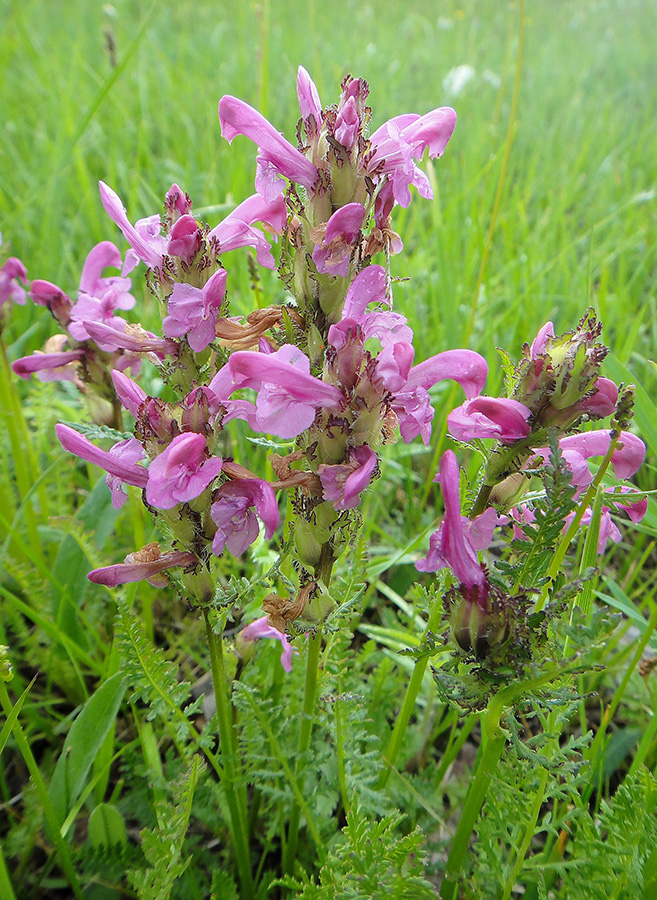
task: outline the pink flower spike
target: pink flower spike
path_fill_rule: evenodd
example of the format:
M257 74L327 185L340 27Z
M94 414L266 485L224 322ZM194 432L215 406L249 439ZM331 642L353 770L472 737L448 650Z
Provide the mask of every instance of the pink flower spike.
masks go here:
M478 532L472 530L473 523L461 516L459 492L460 471L455 454L448 450L442 457L439 475L434 479L441 484L445 508L444 520L437 531L431 536L429 552L425 558L414 563L419 571L436 571L445 567L450 568L460 583L469 588L477 586L483 592L485 581L485 574L478 562L473 537L479 549L483 549L485 538L492 535L491 523L493 519L488 510Z
M99 185L102 205L110 217L120 229L139 259L146 263L150 268L160 268L166 251L166 239L158 232L154 234L151 219L141 220L133 226L128 219L126 210L117 194L106 184L100 180Z
M157 558L151 561L137 561L138 553L128 555L123 563L93 570L86 575L90 581L110 587L115 587L119 585L147 579L154 586L163 587L167 580L158 580L157 576L164 571L173 567L189 567L197 565L199 561L195 554L185 551L171 551L162 554Z
M263 616L246 626L238 635L238 641L243 641L247 643L254 642L262 638L272 638L280 641L283 649L280 660L284 670L289 673L291 671L293 654L296 650L288 641L286 635L269 625L267 621L267 616Z
M345 464L331 465L323 464L318 467L318 474L321 481L325 499L330 500L337 511L354 508L360 503L360 495L368 486L378 463L377 456L368 445L363 445L349 452L349 462Z
M180 503L187 502L198 497L219 474L222 467L222 459L215 457L203 460L206 453L206 439L202 434L186 433L176 436L169 446L151 462L148 473L148 483L146 487L146 498L149 504L160 509L170 509Z
M137 383L116 369L112 369L110 374L118 397L123 406L132 414L135 419L138 418L140 405L147 399L147 395Z
M245 135L259 147L258 165L265 175L261 182L262 190L257 191L272 200L276 193L282 193L282 185L271 190L271 179L266 173L282 175L290 181L301 184L312 194L319 180L319 173L316 167L279 133L260 113L244 102L226 94L219 103L219 114L222 136L230 142L238 135Z
M217 527L212 546L213 553L218 556L227 548L233 556L240 556L256 539L259 532L256 515L260 518L265 526L265 538L270 539L278 526L280 518L278 507L273 489L267 482L256 478L247 478L228 482L222 485L215 494L211 509L211 518Z
M474 439L493 438L505 443L510 443L528 436L531 430L528 421L532 411L517 401L505 398L484 397L480 396L468 401L451 412L447 417L449 433L456 439L462 441L469 441Z
M125 463L110 453L98 448L82 435L68 426L59 423L55 428L56 433L59 440L65 450L103 469L123 482L142 488L146 487L150 475L147 470L137 465Z
M612 462L616 476L620 481L629 478L639 469L643 462L646 450L644 442L632 433L622 431L617 445L612 455ZM609 448L610 434L609 430L595 430L565 437L560 440L559 444L562 450L575 451L586 459L596 456L604 456Z

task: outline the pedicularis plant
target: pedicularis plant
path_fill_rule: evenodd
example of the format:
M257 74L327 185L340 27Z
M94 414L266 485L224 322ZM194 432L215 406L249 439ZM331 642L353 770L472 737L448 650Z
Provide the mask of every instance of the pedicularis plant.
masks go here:
M205 623L217 715L198 733L189 717L197 711L158 652L146 646L136 617L120 594L116 637L124 667L97 690L118 706L126 682L168 725L168 742L185 765L167 806L157 807L154 829L142 831L142 862L130 862L129 884L139 897L168 897L191 862L183 850L197 786L203 778L215 807L201 816L216 839L197 853L211 859L217 896L231 896L233 871L244 899L281 889L314 896L435 896L433 885L418 873L424 836L382 814L395 806L388 782L404 744L429 660L442 709L482 718L478 760L455 827L442 836L442 898L466 897L473 864L468 851L484 799L504 752L539 773L533 827L550 796L546 773L550 766L576 769L577 746L565 752L558 742L559 725L574 697L574 676L591 669L590 652L606 626L575 603L590 570L567 579L564 556L582 525L599 552L621 537L612 515L622 511L636 523L646 511L646 498L623 484L641 466L645 445L627 429L632 413L632 387L620 388L600 374L606 351L593 310L562 335L547 322L515 364L506 357L506 396L486 396L487 362L470 349L448 350L416 362L411 327L393 305L392 258L404 248L393 228L395 207L411 203L411 188L431 200L431 182L417 163L443 155L456 123L451 108L397 116L370 133L369 85L362 79L346 77L337 104L323 108L311 78L300 68L297 87L301 115L295 145L245 102L227 95L218 104L222 135L229 141L244 135L257 146L256 192L215 226L198 221L187 193L175 183L166 194L163 213L133 223L113 188L100 182L101 203L130 246L125 255L109 240L90 249L74 300L48 280L31 281L30 298L49 309L60 329L43 351L13 362L18 376L71 380L85 397L94 425L58 424L56 433L64 450L105 470L116 509L127 501L126 486L135 486L163 537L89 574L91 581L111 588L144 579L161 588L172 585ZM345 741L350 666L358 653L347 629L362 608L358 546L362 494L384 473L380 450L396 440L431 442L433 413L431 388L447 378L459 384L466 400L447 416L448 433L481 467L467 486L453 449L444 453L437 476L445 513L416 569L442 575L424 592L429 614L425 632L406 650L413 673L387 739ZM284 301L235 317L230 310L230 254L246 247L255 252L253 267L277 268ZM267 693L244 680L257 638L280 640L284 671L306 666L301 699L289 708L282 704L280 677ZM266 480L251 471L249 458L233 459L229 423L237 418L272 449ZM141 262L162 316L160 335L120 315L136 307L130 277ZM319 815L311 794L319 769L337 765L339 793L323 803L345 825L346 850ZM253 581L228 576L260 534L279 557ZM17 259L8 259L0 272L0 301L25 302L26 270ZM540 716L544 738L541 762L527 747L519 757L517 714ZM83 780L68 787L62 815L48 822L50 841L61 843L65 817L81 813ZM312 729L331 703L335 753L319 753ZM141 366L156 366L162 395L150 396L138 383ZM374 777L348 777L366 752ZM512 889L529 847L504 875ZM149 748L152 769L164 776L158 749ZM446 749L447 766L465 739L465 733ZM527 882L530 893L541 890L537 876ZM77 895L81 882L64 867ZM328 677L337 693L322 693Z

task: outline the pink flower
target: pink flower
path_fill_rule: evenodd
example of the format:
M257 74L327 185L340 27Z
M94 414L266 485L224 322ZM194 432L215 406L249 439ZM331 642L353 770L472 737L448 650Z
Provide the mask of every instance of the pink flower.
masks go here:
M154 269L161 268L166 249L166 240L160 232L161 228L159 216L154 216L140 220L133 226L128 219L126 210L117 194L107 185L102 180L99 184L102 205L110 217L118 226L133 250L132 254L126 255L126 261L124 267L124 274L134 268L138 260L142 260L149 267Z
M148 473L148 482L146 488L146 498L149 504L160 509L169 509L180 503L187 502L198 497L219 474L222 467L222 460L216 457L206 458L206 438L201 434L187 433L176 436L169 446L151 462Z
M226 290L227 271L221 268L212 275L202 289L183 283L175 283L167 304L168 315L163 322L164 334L171 338L179 338L187 334L190 348L196 352L202 352L215 338L215 328Z
M135 353L143 353L154 354L156 358L162 358L166 355L176 356L178 350L178 346L175 341L157 337L138 326L128 324L118 317L114 317L109 323L93 322L85 322L85 328L90 338L94 340L101 349L111 352L121 349Z
M312 195L319 180L319 173L316 166L287 141L260 113L244 102L226 94L219 103L219 113L222 135L231 143L236 135L245 135L258 146L258 171L256 177L256 190L269 201L284 191L280 176L304 186Z
M497 520L497 515L491 507L473 521L461 516L459 493L459 467L455 454L448 450L443 456L439 473L434 480L439 482L442 489L445 508L445 516L440 528L431 536L429 552L426 557L415 564L418 571L435 571L447 567L452 571L460 583L468 588L477 587L483 593L486 580L484 571L478 562L476 551L487 547L490 543Z
M290 672L292 665L292 659L295 649L288 641L286 635L269 625L267 621L267 617L263 616L246 626L238 635L238 643L242 641L247 643L254 642L262 638L270 638L281 641L282 651L280 660L283 667L286 672Z
M361 493L367 488L376 469L378 462L377 456L368 445L362 445L350 451L348 463L333 465L322 464L318 468L318 474L321 481L325 499L332 501L334 506L337 511L354 508L359 504Z
M172 551L160 554L158 550L151 553L147 552L149 548L128 555L123 563L96 569L89 572L87 576L90 581L110 587L146 579L155 587L163 587L168 583L168 579L160 574L171 567L189 567L197 565L200 560L192 553L184 551ZM151 555L153 559L143 559Z
M8 300L21 305L26 302L26 292L19 282L27 285L27 271L23 263L17 257L9 257L0 268L0 307Z
M96 447L86 438L70 427L59 423L55 428L57 436L65 450L103 469L109 474L116 477L121 481L144 489L148 482L149 474L147 470L135 464L123 461L120 457Z
M275 268L275 262L268 241L261 231L252 227L255 222L262 223L275 234L283 233L287 219L287 209L284 198L278 193L272 198L268 200L256 193L241 203L219 224L212 229L207 236L208 241L215 240L218 245L218 254L249 245L255 249L258 263L264 267Z
M212 546L213 553L219 557L226 546L233 556L240 556L257 538L259 531L256 515L262 520L265 527L265 538L270 539L278 526L280 517L274 491L267 482L256 478L248 478L228 482L222 485L215 494L211 509L211 518L217 527Z
M135 419L139 417L139 410L142 403L147 399L147 395L137 383L119 371L113 369L110 374L118 397L123 406L133 415Z
M333 213L326 224L325 234L320 244L315 246L312 253L312 258L320 274L327 274L343 278L348 275L350 262L356 239L360 232L366 213L364 206L360 203L353 202L345 205Z
M12 370L21 377L26 379L35 373L40 381L67 380L74 380L77 374L75 368L71 364L81 360L85 353L81 350L73 350L71 351L45 352L37 351L32 355L18 359L12 363ZM66 335L54 336L61 339L60 344L66 344Z
M621 481L632 476L641 466L645 457L646 448L644 442L639 438L631 433L624 431L620 434L620 439L612 455L611 460L617 478ZM611 438L609 430L595 430L565 437L560 440L559 445L562 451L569 451L578 454L585 459L597 456L604 456L608 450Z
M277 351L271 354L249 351L239 351L232 354L227 364L217 373L208 386L210 391L221 404L235 391L241 388L251 388L259 392L255 407L247 401L237 401L232 410L228 406L230 418L236 417L245 418L255 430L276 435L285 439L296 437L310 426L314 420L317 409L324 407L339 409L345 402L343 395L337 388L310 375L310 361L296 346L285 344Z
M68 330L72 337L79 341L85 341L90 337L86 328L86 322L95 322L108 323L114 316L116 309L127 310L133 308L136 302L134 296L130 294L131 280L120 276L102 277L101 273L106 267L120 268L122 261L120 252L114 244L108 241L103 241L92 248L85 261L80 280L77 302L71 307Z
M421 116L414 114L407 114L395 117L386 122L371 136L370 141L373 151L367 163L367 171L374 178L389 177L395 201L404 207L408 206L411 198L409 187L414 183L422 197L433 199L433 192L427 176L419 169L413 160L420 160L427 148L431 159L441 156L453 132L456 122L456 112L448 107L442 107Z
M511 399L480 396L470 400L450 413L447 420L450 434L457 440L468 441L478 438L494 438L503 443L510 443L528 436L531 430L528 420L531 415L531 410L519 402Z
M395 394L392 401L392 407L399 419L401 436L406 443L420 435L425 444L429 443L434 412L428 392L430 387L442 380L449 379L457 381L465 391L466 397L470 398L478 394L484 385L487 373L487 365L483 357L473 351L456 349L442 352L410 369L407 381Z
M109 450L109 455L127 466L133 467L144 458L145 454L144 448L136 438L131 438L117 443ZM111 491L113 508L120 509L125 503L127 499L127 494L124 489L124 480L116 475L109 473L106 477L106 482Z
M305 121L312 115L315 121L315 128L318 129L322 121L322 108L321 101L316 86L303 66L299 66L297 78L297 93L301 116Z

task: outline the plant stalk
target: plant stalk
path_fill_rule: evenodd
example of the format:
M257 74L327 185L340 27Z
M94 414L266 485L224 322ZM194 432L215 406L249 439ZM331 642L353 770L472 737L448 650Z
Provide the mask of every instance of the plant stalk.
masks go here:
M317 698L317 687L320 651L322 638L318 632L309 636L303 708L298 744L298 756L295 768L295 776L300 771L300 759L309 749ZM300 805L295 798L289 821L287 841L285 849L283 869L286 874L292 873L297 850L301 811Z
M238 774L235 763L237 755L237 740L233 725L232 706L228 696L225 670L223 658L223 638L215 633L209 618L209 611L204 609L203 614L210 653L212 677L216 704L223 763L223 774L222 783L228 804L231 822L231 834L235 850L242 896L243 900L251 900L254 894L250 855L245 793L240 792L236 782Z

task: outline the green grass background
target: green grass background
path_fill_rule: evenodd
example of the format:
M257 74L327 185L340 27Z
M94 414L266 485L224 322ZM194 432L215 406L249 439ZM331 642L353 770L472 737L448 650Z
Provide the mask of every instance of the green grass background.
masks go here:
M639 483L652 489L657 455L656 376L648 361L656 357L657 93L654 46L657 6L644 0L527 0L517 111L510 125L519 43L519 4L502 0L347 3L230 2L83 2L79 0L0 2L0 227L5 245L28 266L29 277L53 280L74 297L86 253L101 239L126 244L100 205L97 182L103 178L121 195L132 220L160 211L164 194L174 179L191 194L198 215L213 224L254 189L255 147L241 137L230 146L221 138L216 107L223 93L236 94L256 106L292 139L298 115L295 86L297 65L304 64L316 81L324 104L337 101L340 81L349 72L369 81L374 128L395 114L452 104L458 112L457 128L443 159L428 166L437 191L433 204L415 196L408 210L396 209L393 222L406 248L392 263L397 305L416 330L416 360L464 343L489 358L491 394L502 382L496 347L504 346L514 357L549 317L559 331L572 328L588 304L599 310L614 357L609 372L616 380L631 377L642 385L636 422L650 449ZM1 581L0 642L14 641L17 694L37 669L46 674L22 714L34 738L56 749L71 709L119 664L104 638L110 597L85 579L88 568L113 563L157 536L135 492L117 520L99 472L62 454L53 439L54 421L85 417L78 398L69 385L16 381L12 389L1 383L0 539L8 564ZM365 533L372 539L369 597L378 588L401 609L415 570L401 554L434 518L430 497L448 403L459 403L458 394L439 386L433 446L387 447L383 478L368 492ZM607 569L615 574L605 596L642 629L657 588L654 560L657 517L651 504L643 534L631 531ZM146 632L187 657L184 667L208 668L197 647L199 624L144 583L126 588L126 597L140 607ZM12 309L4 337L10 359L42 347L55 324L31 303ZM247 312L253 304L243 255L226 256L233 309ZM137 276L135 319L157 330L155 306ZM442 86L451 69L465 64L475 69L473 79L457 97ZM643 734L650 706L636 677L626 692ZM624 668L629 651L617 635L607 649L612 679ZM264 273L265 303L284 299L278 281ZM385 665L396 668L407 635L398 633ZM266 568L268 551L261 546L248 566ZM392 607L378 609L383 626L397 626ZM242 452L265 455L236 430ZM654 763L654 727L644 745ZM13 793L2 781L3 799Z
M242 138L230 147L220 136L216 106L223 93L236 94L256 106L292 138L298 113L295 91L296 66L303 64L316 80L324 104L337 100L340 79L349 72L370 82L375 126L393 115L451 103L458 112L457 128L444 158L435 165L437 200L432 204L416 197L408 211L397 210L395 222L407 248L393 270L412 279L397 289L397 303L417 328L418 358L462 341L471 308L505 146L517 50L518 4L503 2L395 2L326 4L191 2L49 2L25 0L5 5L0 46L0 230L34 277L48 278L74 291L81 263L92 244L101 239L123 240L100 206L96 182L102 177L120 193L133 219L159 210L167 186L177 179L211 222L254 189L255 148ZM488 355L502 343L513 352L550 316L565 330L591 301L600 309L610 343L622 361L654 357L655 231L657 148L653 38L657 28L654 3L615 0L528 0L520 95L510 159L470 344ZM451 97L441 86L449 70L461 65L472 65L476 74L459 97ZM30 307L15 312L14 339L41 316ZM40 329L28 343L35 348L43 336Z

